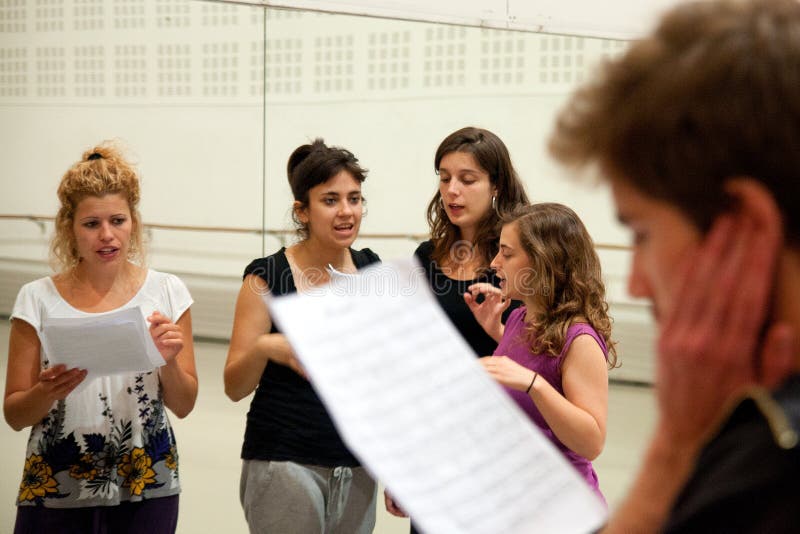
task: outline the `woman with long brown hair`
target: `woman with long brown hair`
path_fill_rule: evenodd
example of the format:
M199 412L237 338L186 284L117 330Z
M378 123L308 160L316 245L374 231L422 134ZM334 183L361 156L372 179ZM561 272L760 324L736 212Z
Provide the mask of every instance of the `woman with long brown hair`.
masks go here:
M415 253L426 272L430 286L443 310L477 355L484 356L492 353L500 338L500 331L485 331L470 309L477 304L468 289L475 284L498 285L498 280L490 268L491 259L497 252L501 217L520 205L528 202L524 187L512 163L508 149L501 139L491 131L475 127L464 127L450 134L438 146L434 161L434 169L439 178L438 188L428 206L427 216L432 238L420 244ZM390 494L385 493L386 509L393 515L404 517L405 513L394 501ZM412 522L411 533L417 532Z
M597 477L591 463L602 451L605 439L608 397L608 370L616 365L616 352L611 337L611 326L599 259L587 230L573 210L561 204L541 203L520 208L505 218L500 239L500 249L491 264L500 280L500 290L485 284L471 288L476 293L483 292L487 298L480 306L496 312L483 315L482 323L488 329L502 332L502 338L492 357L480 360L490 375L499 382L551 442L563 453L598 496L602 498ZM504 325L499 322L502 298L521 300L523 305L512 311Z

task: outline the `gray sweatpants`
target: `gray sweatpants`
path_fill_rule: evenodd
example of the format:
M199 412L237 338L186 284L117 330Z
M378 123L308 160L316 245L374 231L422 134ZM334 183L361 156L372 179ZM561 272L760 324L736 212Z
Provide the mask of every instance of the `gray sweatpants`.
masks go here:
M371 534L375 524L377 486L363 467L352 468L344 467L327 468L281 461L244 460L240 483L240 499L251 534Z

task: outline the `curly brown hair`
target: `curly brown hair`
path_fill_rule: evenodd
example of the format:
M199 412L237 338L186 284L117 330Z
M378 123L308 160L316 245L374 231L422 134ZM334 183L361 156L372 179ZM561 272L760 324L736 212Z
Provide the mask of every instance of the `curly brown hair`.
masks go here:
M553 203L538 203L519 207L502 220L504 225L516 224L520 243L530 262L532 275L524 277L523 283L534 284L527 290L536 298L538 305L535 310L529 310L528 334L533 352L558 356L563 349L568 328L576 322L588 322L604 340L608 349L608 366L613 369L617 364L615 344L611 339L612 321L608 314L608 305L605 299L605 289L601 273L601 266L593 241L581 220L573 210L561 204Z
M139 178L133 166L123 156L120 149L113 143L107 141L84 152L80 161L74 164L62 177L57 193L60 203L60 207L55 219L55 231L50 245L51 263L55 271L69 271L79 263L79 258L73 226L75 212L79 203L85 198L91 196L99 197L108 194L121 194L127 201L131 214L132 230L128 253L128 260L144 263L143 236L141 218L138 208L140 197Z

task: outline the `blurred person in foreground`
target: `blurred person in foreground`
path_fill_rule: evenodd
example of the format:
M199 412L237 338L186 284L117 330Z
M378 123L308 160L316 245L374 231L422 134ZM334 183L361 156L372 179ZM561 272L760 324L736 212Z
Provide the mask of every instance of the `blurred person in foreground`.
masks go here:
M655 429L630 491L606 525L607 532L796 532L800 523L800 433L800 178L800 4L791 0L690 2L667 12L651 35L632 44L625 54L607 63L597 77L576 92L558 117L549 147L558 160L573 167L595 166L610 185L619 219L633 231L633 257L629 280L630 294L651 300L659 327L655 390L659 412Z

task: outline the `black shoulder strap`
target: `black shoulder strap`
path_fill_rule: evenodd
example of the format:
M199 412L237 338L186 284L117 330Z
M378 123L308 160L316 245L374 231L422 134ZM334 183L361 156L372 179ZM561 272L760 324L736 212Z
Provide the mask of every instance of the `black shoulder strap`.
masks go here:
M428 240L419 244L414 254L419 257L421 261L425 262L429 261L434 249L432 240Z
M260 277L266 282L272 294L278 295L282 295L293 291L293 285L290 281L290 267L283 249L269 256L255 260L245 269L245 276L252 274Z
M366 266L371 264L380 262L379 256L368 248L360 250L351 250L352 259L357 269L360 269Z
M273 279L269 282L269 286L273 295L284 295L293 291L293 284L290 284L290 279L291 269L287 258L285 252L282 250L269 257L271 265Z

